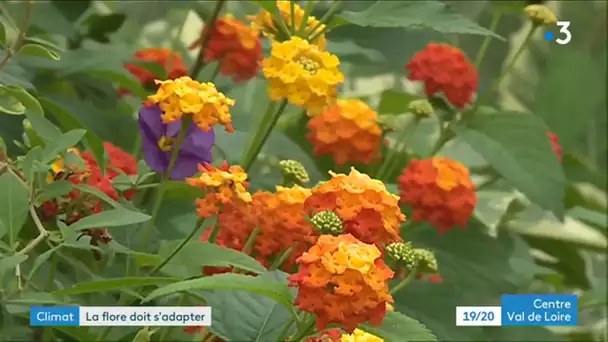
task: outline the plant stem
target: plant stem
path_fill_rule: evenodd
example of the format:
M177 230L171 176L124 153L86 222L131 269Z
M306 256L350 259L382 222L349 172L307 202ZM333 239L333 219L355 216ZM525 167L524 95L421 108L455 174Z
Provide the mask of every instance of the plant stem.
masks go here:
M273 263L269 268L269 271L276 270L280 268L293 252L297 247L297 243L296 243L283 252Z
M252 148L255 141L260 140L266 126L266 123L270 121L275 110L276 102L270 101L264 114L260 119L256 129L255 134L252 135L250 134L247 140L246 146L250 147L244 150L241 162L242 165L244 162L251 158L250 154L253 152Z
M30 23L33 5L34 5L34 0L30 0L26 2L25 15L23 24L20 30L16 39L10 47L5 50L6 55L4 57L0 62L0 69L2 69L10 60L21 46L22 43L26 36Z
M413 268L408 274L404 280L403 280L390 290L389 294L393 295L403 288L412 281L415 277L417 273L417 268Z
M260 231L260 227L256 226L255 228L250 234L242 251L244 253L248 255L252 255L250 254L253 250L253 247L255 240Z
M392 169L393 164L397 162L395 159L397 153L404 149L410 139L418 126L418 125L421 120L419 117L415 117L413 121L404 128L402 134L395 144L394 148L388 150L388 154L375 176L376 179L382 179L390 174L387 173Z
M209 243L214 243L219 233L219 213L216 220L216 221L212 228L212 230L207 241ZM221 207L219 211L220 213L221 211Z
M173 250L169 256L168 256L149 273L150 276L154 275L154 274L162 269L166 265L177 255L190 240L194 237L201 227L205 219L199 219L195 224L192 230L187 237L185 237L179 245Z
M211 16L208 21L204 23L203 31L201 36L201 40L200 49L194 64L190 71L189 75L192 79L196 79L201 71L206 65L204 58L204 51L208 44L210 36L210 32L212 29L223 7L227 0L217 0L216 5L213 11Z
M470 111L473 112L493 93L499 88L500 84L504 78L513 68L516 62L525 49L534 33L535 33L539 26L536 24L532 24L532 25L526 36L514 55L512 59L508 62L506 66L501 73L493 83L489 91L485 93L482 97L478 99Z
M245 156L241 165L246 173L250 168L266 142L277 123L280 116L285 109L288 103L286 99L280 103L278 110L277 108L276 114L271 111L267 111L256 134L250 147ZM265 128L265 122L270 122Z
M479 50L476 57L475 64L476 69L480 69L479 68L485 56L488 47L491 40L494 39L489 35L485 37L482 45ZM495 31L502 16L502 11L498 10L493 14L492 20L488 29L493 32Z
M308 19L313 9L314 5L314 0L309 0L307 3L302 21L300 24L299 28L297 30L296 36L300 37L304 36L307 25Z
M319 21L316 26L312 28L306 32L306 37L307 35L309 42L313 42L325 32L328 28L326 24L330 21L338 10L341 0L335 0L332 5L328 11ZM320 29L323 24L326 26Z
M169 163L169 164L157 191L156 198L151 213L151 217L144 229L143 244L143 250L147 251L148 246L151 233L153 229L155 220L158 213L169 182L171 173L175 165L182 144L187 134L188 128L192 121L185 117L183 120L181 129L175 144L173 148Z
M308 316L306 317L306 321L301 324L293 337L288 340L290 341L294 341L298 342L304 338L302 337L308 336L310 330L314 329L315 322L314 318L312 316Z
M290 16L291 24L290 31L293 35L295 33L297 28L296 29L295 10L295 2L296 1L292 0L290 2Z

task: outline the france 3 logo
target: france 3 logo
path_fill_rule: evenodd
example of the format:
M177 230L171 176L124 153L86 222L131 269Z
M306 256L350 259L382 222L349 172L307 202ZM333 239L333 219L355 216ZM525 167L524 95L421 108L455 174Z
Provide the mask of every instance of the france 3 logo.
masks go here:
M572 36L569 30L570 25L570 21L559 21L555 24L560 28L559 31L562 37L558 37L552 32L545 32L544 36L546 40L550 41L554 41L559 44L562 45L568 44L571 40Z

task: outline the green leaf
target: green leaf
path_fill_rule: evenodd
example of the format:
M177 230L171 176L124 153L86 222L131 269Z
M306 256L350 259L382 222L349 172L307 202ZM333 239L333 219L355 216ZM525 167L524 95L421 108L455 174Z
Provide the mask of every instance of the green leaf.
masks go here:
M3 90L4 86L0 84L0 112L11 115L21 115L25 113L26 109L20 101Z
M163 273L173 276L180 276L187 277L196 276L201 274L201 267L205 266L226 267L235 267L241 270L261 274L267 270L257 261L244 253L231 249L218 246L218 245L205 242L192 241L186 244L171 260L163 269ZM182 241L162 241L158 255L164 258L169 256Z
M403 314L396 312L387 312L384 320L381 326L379 327L372 326L368 324L363 324L361 328L363 330L387 341L411 342L418 341L438 341L432 332L428 328L418 321Z
M138 331L132 342L150 342L151 340L151 335L152 335L149 328L148 327L144 327Z
M35 44L25 44L20 47L17 55L20 56L22 55L39 57L57 61L60 59L59 55L52 51L41 45Z
M43 116L28 111L25 114L31 125L36 134L42 138L49 142L56 141L61 137L62 133L55 125Z
M23 293L19 298L9 299L6 304L23 305L29 306L50 305L70 305L67 303L54 297L52 293L38 292L30 292L28 293Z
M10 256L3 256L0 259L0 286L4 278L7 273L12 271L20 264L27 260L28 256L24 254L17 254Z
M159 79L165 79L169 76L167 76L167 72L163 65L159 63L146 61L137 60L133 60L129 62L129 64L133 64L152 73L154 75Z
M70 193L74 188L73 184L71 182L64 180L60 180L51 183L44 187L42 192L37 199L41 202L43 202L59 197L64 196Z
M126 14L116 13L109 14L93 14L88 17L84 24L88 26L88 32L87 36L93 39L101 37L106 37L107 35L118 31L123 24L126 18Z
M4 25L3 22L0 22L0 46L3 48L6 42L6 30Z
M55 116L56 119L65 130L86 129L78 119L72 115L65 109L66 105L59 99L40 98L41 102L48 111ZM94 133L89 129L87 129L84 139L85 145L95 158L102 172L104 173L107 162L105 150L102 140Z
M61 13L63 17L71 23L76 22L89 8L93 1L89 0L68 1L62 0L51 0L51 4Z
M379 115L397 115L406 113L408 110L409 103L415 100L420 99L420 97L413 94L398 91L389 89L382 92L379 105L377 111Z
M534 109L534 113L542 118L552 132L558 135L560 145L565 148L574 148L579 144L581 135L587 130L597 111L606 100L605 78L603 74L597 71L602 69L604 62L599 63L593 59L591 55L578 49L560 50L553 54L547 66L548 73L541 80L537 88L536 101ZM570 87L571 84L584 84L586 87Z
M467 126L456 126L453 131L461 138L474 150L487 160L496 170L503 177L532 201L547 210L553 211L558 218L563 219L564 215L564 197L566 184L564 172L556 157L546 133L545 127L541 120L532 115L513 112L504 112L497 114L489 114L477 113L467 121Z
M59 245L52 248L37 256L27 276L28 282L31 281L32 278L38 269L51 258L51 257L58 249L62 247L62 245Z
M119 209L107 210L97 214L85 217L69 227L74 230L80 230L92 228L125 226L148 221L151 217L143 213L122 208L117 208Z
M342 59L349 57L356 56L362 56L366 58L367 62L378 63L382 63L386 60L382 53L376 50L362 47L354 42L349 40L343 41L328 41L326 50L336 55Z
M57 156L65 152L69 148L73 147L79 143L83 138L87 132L86 130L82 129L75 129L77 130L72 130L64 134L55 141L50 143L44 148L43 155L41 162L46 164L51 162L55 160Z
M114 69L110 70L93 70L89 71L89 74L96 77L104 78L108 80L116 83L122 88L126 89L134 95L144 98L148 95L147 91L143 87L140 81L133 75L125 69L119 69L115 70Z
M44 47L53 51L64 52L65 52L65 50L52 40L52 37L48 37L42 38L29 36L24 38L24 42L27 43L31 43L43 46Z
M24 89L18 86L14 85L4 85L0 84L0 97L5 97L5 96L13 98L12 102L8 102L9 105L17 106L17 108L13 107L9 107L15 110L21 108L13 101L18 101L26 110L31 111L35 114L45 115L39 101L30 94ZM0 106L8 104L0 103ZM24 110L23 112L15 114L23 114ZM1 111L5 109L0 108Z
M142 302L149 302L157 298L179 292L202 290L240 290L263 295L276 301L285 307L289 312L293 314L293 307L292 296L289 288L284 284L274 281L270 281L264 278L256 277L240 274L221 274L178 282L161 287L151 292Z
M0 189L2 189L2 196L0 196L0 238L8 234L9 245L12 246L28 217L29 201L29 192L22 180L11 171L5 171L0 177Z
M454 34L466 34L490 36L503 40L505 39L485 28L481 27L473 21L447 7L444 3L437 1L377 1L364 11L358 12L345 11L338 16L353 24L366 27L380 27L387 28L391 27L414 28L424 27L430 29L443 33Z
M210 328L211 332L224 340L231 341L250 341L254 342L273 341L279 341L282 330L290 320L289 312L275 301L264 296L244 291L213 291L202 294L207 304L213 308L213 324ZM287 274L279 271L273 271L260 275L261 278L287 284ZM235 319L238 315L239 321Z
M608 220L608 214L587 209L587 208L577 206L568 210L567 215L573 218L590 225L597 227L605 232L607 230Z
M82 294L99 292L100 293L137 287L172 283L180 280L179 278L157 277L125 277L123 278L117 278L83 283L79 283L70 288L54 291L52 295L60 296L77 295Z
M106 194L98 189L85 184L81 184L75 186L76 189L82 192L88 193L93 195L115 208L120 208L123 206L117 202L110 197Z

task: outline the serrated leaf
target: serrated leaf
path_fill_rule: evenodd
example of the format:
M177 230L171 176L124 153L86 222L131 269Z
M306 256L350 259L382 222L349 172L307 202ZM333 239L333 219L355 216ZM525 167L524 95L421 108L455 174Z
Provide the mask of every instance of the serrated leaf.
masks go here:
M379 328L368 324L362 324L361 329L376 336L381 338L386 341L412 342L425 341L438 341L432 332L424 325L418 321L403 314L396 312L387 312L382 324Z
M119 209L107 210L97 214L85 217L70 226L71 229L76 230L80 230L92 228L111 227L125 226L148 221L151 217L148 215L143 213L122 208L117 208Z
M291 292L287 285L275 281L271 281L262 278L239 274L221 274L195 279L182 281L161 287L151 292L142 302L149 302L155 299L178 292L204 290L240 290L262 295L275 300L286 308L291 314L295 314L293 311L293 304Z
M257 261L244 253L231 249L222 247L215 244L204 242L191 241L184 246L171 260L168 265L163 268L163 272L172 276L179 276L188 277L200 275L201 267L205 266L228 267L232 266L245 271L256 273L262 273L267 270ZM162 241L158 255L164 258L168 257L182 241Z
M26 221L28 216L29 202L29 192L22 180L11 171L5 171L0 177L0 189L2 189L2 196L0 196L0 238L8 234L9 245L12 246Z
M44 148L43 153L43 157L41 162L46 164L55 160L58 155L65 152L69 148L73 147L79 143L83 138L87 132L82 129L75 129L77 130L72 130L64 134L55 141L51 142Z
M113 291L137 287L170 283L171 283L181 280L178 278L156 277L125 277L123 278L119 278L96 281L81 283L79 283L70 288L54 291L52 295L61 296L65 296L101 292Z
M338 16L355 25L373 27L386 27L418 28L423 27L443 33L456 34L467 34L489 36L504 40L502 37L487 29L480 26L473 21L449 8L443 3L439 1L377 1L364 11L358 12L354 12L346 11Z
M458 126L454 128L454 132L490 163L497 171L504 178L533 202L539 205L544 209L554 212L558 218L563 219L564 215L564 198L566 183L564 172L556 157L549 140L543 122L534 116L515 112L504 112L497 114L491 114L477 113L467 121L466 127Z
M44 58L56 61L60 59L59 55L41 45L35 44L25 44L20 47L17 55L19 56L23 55L28 56L32 56Z

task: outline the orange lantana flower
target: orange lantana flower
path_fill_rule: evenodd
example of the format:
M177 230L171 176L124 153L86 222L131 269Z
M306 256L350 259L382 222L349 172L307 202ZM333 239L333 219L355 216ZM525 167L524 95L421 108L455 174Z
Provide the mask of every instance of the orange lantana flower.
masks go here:
M426 221L432 224L441 233L445 232L456 226L465 227L474 209L477 202L475 187L470 178L468 169L459 162L442 157L437 157L423 160L414 160L407 166L398 180L401 200L413 207L413 221Z
M300 257L297 261L300 266L298 273L289 277L290 286L298 287L298 294L294 303L302 310L315 314L318 329L323 329L329 324L335 323L343 326L345 331L352 333L359 324L367 322L378 326L383 321L386 310L386 302L394 302L388 291L388 280L392 278L394 274L383 261L380 250L374 245L364 243L349 234L336 236L324 235L319 238L316 244Z
M350 100L338 100L336 105L327 108L318 116L311 119L308 124L309 133L306 138L314 145L314 155L331 155L338 166L349 162L369 164L374 158L379 156L377 152L382 142L382 131L377 122L378 114L363 102L357 99Z
M400 241L399 230L401 224L406 218L401 212L398 204L399 198L389 193L382 182L371 178L367 175L359 172L352 167L350 174L336 174L330 171L332 179L318 185L312 189L312 195L306 200L305 205L306 212L312 217L314 213L327 210L336 213L343 222L344 232L351 234L365 243L373 243L380 247L391 242Z
M210 30L209 35L209 40L204 52L204 59L206 62L219 61L220 65L220 72L226 76L232 76L235 82L245 81L256 77L260 62L263 56L261 42L258 31L236 19L231 15L226 15L223 19L218 19ZM201 40L199 39L190 46L190 50L200 46Z

